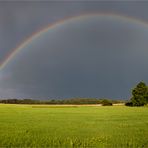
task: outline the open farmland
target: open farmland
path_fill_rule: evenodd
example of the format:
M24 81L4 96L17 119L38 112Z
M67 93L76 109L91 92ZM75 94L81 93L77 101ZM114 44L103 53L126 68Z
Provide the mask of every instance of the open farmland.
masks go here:
M61 106L39 105L16 105L0 104L0 147L59 147L102 147L100 148L107 147L111 148L120 147L126 148L131 147L136 148L148 148L148 107L136 107L114 106L107 107L101 106Z

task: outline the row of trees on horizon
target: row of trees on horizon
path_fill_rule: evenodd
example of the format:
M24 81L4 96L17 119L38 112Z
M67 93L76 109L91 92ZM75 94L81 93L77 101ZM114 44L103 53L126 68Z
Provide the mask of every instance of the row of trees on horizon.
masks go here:
M40 100L24 99L10 99L0 100L0 103L11 104L54 104L52 105L57 104L97 104L110 105L120 103L125 103L125 101L121 100L116 100L104 99L88 98L74 98L72 99L62 99L58 100L54 99L50 100Z

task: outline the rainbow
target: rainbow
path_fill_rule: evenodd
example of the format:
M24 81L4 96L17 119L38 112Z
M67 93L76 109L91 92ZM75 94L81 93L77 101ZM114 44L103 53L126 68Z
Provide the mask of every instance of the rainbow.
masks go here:
M143 25L147 27L148 27L148 22L146 22L142 20L134 18L127 16L117 14L113 13L91 13L87 14L82 14L77 16L67 17L54 23L47 26L40 30L35 32L29 37L20 44L9 53L0 64L0 70L1 70L16 56L18 52L20 52L27 44L32 43L30 42L34 40L50 29L53 29L59 26L60 25L67 23L69 21L73 20L82 19L86 17L93 16L104 16L113 17L118 19L122 19L130 22L139 23L137 24Z

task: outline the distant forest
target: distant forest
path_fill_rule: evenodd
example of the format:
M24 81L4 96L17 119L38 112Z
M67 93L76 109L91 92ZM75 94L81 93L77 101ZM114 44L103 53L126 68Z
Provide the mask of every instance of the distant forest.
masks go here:
M125 101L121 100L116 100L104 99L88 98L76 98L72 99L62 99L58 100L54 99L50 100L40 100L24 99L12 99L0 100L0 103L9 104L97 104L110 105L120 103L125 103Z

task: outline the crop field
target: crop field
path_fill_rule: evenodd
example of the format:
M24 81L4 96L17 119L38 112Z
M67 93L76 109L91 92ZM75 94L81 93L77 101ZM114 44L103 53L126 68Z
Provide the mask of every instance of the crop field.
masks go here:
M148 148L148 107L137 107L115 106L106 107L100 106L59 106L37 105L16 105L0 104L0 147L42 147L59 148L82 147L80 148L86 147L109 148Z

